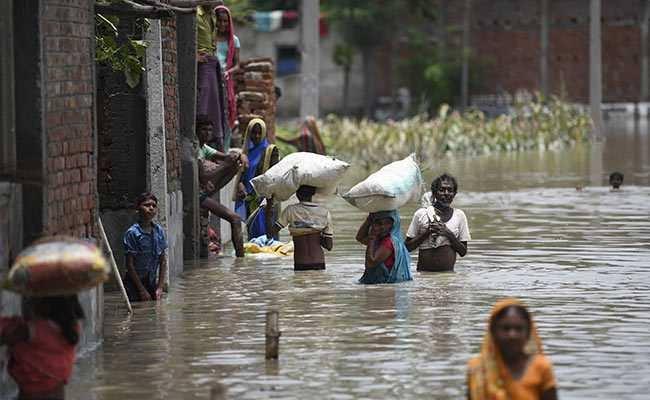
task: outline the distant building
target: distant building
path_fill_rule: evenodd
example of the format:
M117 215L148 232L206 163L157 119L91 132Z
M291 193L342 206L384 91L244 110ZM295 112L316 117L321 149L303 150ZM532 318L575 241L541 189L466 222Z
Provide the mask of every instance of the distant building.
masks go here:
M237 26L236 32L241 42L240 59L245 60L251 58L268 57L274 60L276 67L276 83L282 90L282 97L278 103L277 113L279 117L293 117L299 114L300 103L301 77L300 30L297 23L287 28L279 28L272 31L258 31L253 23L243 26ZM330 112L340 112L343 100L343 70L333 62L333 54L335 46L343 40L338 33L331 30L321 33L320 42L320 103L321 117ZM361 109L363 102L363 77L361 71L361 60L358 54L350 74L349 105L350 109Z
M536 91L540 90L542 0L473 0L471 12L471 54L480 62L483 73L480 87L470 91L470 95L498 94L504 92L513 93L521 89ZM602 0L602 48L603 102L638 102L641 96L641 75L642 47L648 49L648 42L643 43L641 26L647 2L642 0L608 1ZM549 92L553 94L564 94L569 100L582 103L589 103L589 0L548 0L548 77ZM447 20L441 22L450 33L448 47L460 46L464 11L464 1L439 0L437 5L446 7ZM470 69L477 66L470 64Z

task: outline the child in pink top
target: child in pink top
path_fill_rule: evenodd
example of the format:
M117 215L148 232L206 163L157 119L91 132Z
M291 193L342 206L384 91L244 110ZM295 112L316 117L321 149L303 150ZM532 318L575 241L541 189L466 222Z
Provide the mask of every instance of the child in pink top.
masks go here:
M79 340L80 332L79 320L84 318L83 312L76 295L35 298L27 298L23 307L23 317L0 317L0 345L7 345L9 357L8 371L20 389L19 399L23 400L56 399L64 399L64 386L70 377L75 359L75 348Z

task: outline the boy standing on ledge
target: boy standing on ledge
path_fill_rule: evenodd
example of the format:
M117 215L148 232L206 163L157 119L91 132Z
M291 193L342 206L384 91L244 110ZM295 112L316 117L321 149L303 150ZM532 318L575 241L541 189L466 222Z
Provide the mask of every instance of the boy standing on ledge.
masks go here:
M130 301L145 301L161 299L166 277L166 260L165 251L167 247L165 232L159 224L152 222L157 213L157 197L151 193L147 192L140 195L135 202L139 217L139 222L132 225L126 232L123 239L126 257L127 272L124 280L124 284Z

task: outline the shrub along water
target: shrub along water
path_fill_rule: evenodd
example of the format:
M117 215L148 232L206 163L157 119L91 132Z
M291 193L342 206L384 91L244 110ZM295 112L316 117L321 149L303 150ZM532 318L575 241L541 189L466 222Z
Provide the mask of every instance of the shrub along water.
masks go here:
M482 112L474 110L465 113L451 112L449 106L443 104L436 118L430 119L425 116L418 116L400 121L384 123L328 116L321 124L321 133L328 152L347 159L363 163L367 167L403 158L414 151L420 159L453 154L476 155L502 151L520 151L538 149L555 149L569 146L587 140L591 125L589 114L579 108L555 98L543 103L539 97L529 101L516 103L510 114L491 119L486 117Z

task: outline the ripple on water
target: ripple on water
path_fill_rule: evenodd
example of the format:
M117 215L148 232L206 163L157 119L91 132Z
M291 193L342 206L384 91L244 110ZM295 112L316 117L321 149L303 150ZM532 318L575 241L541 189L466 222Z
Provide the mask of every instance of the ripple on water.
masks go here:
M606 188L590 188L580 193L572 189L530 189L507 192L464 192L456 200L468 215L473 238L467 256L459 261L456 273L414 273L414 282L390 286L365 287L355 284L363 269L363 248L351 239L364 217L336 198L329 202L337 229L334 250L327 255L328 270L294 274L290 258L234 260L224 256L188 271L176 281L161 305L137 305L134 317L125 318L115 294L106 294L105 339L101 350L83 357L68 391L71 398L122 399L127 392L132 399L206 399L211 385L218 381L226 385L232 398L321 398L344 399L407 398L463 398L466 361L479 350L490 307L498 297L519 296L531 307L555 369L562 399L646 398L650 353L650 269L650 226L648 219L649 188L629 187L624 196L617 194L617 207L612 209ZM281 355L277 362L264 361L264 313L271 308L280 309ZM405 208L402 212L404 230L413 211Z

